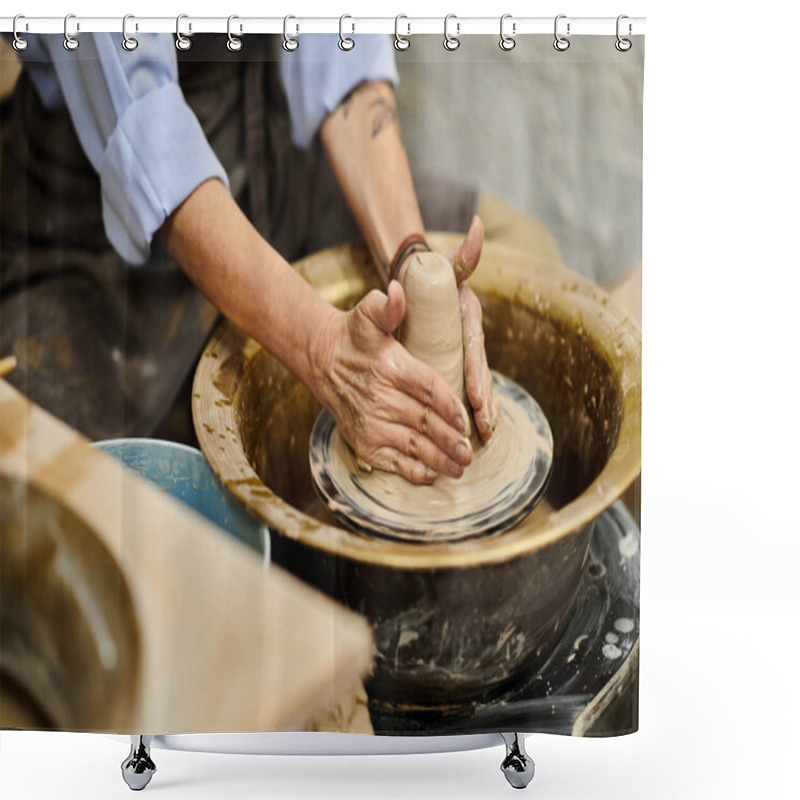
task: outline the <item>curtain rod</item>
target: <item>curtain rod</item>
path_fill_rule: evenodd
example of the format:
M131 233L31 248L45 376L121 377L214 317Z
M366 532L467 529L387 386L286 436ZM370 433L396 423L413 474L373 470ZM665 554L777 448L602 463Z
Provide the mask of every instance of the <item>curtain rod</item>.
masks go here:
M342 33L393 34L397 32L402 36L429 34L443 35L445 31L445 17L363 17L346 15L342 17L233 17L230 30L238 35L251 34L301 34ZM616 17L574 17L558 15L558 32L564 36L586 35L616 35L618 22ZM499 34L501 29L500 17L461 17L449 15L447 29L450 35ZM536 34L555 34L555 17L516 17L505 14L502 31L509 36ZM123 17L92 17L69 15L70 34L102 32L123 32ZM65 17L40 17L19 15L16 30L18 34L64 34ZM180 30L182 35L229 32L229 18L181 15ZM143 17L129 16L126 25L127 33L176 33L176 17ZM645 17L622 17L619 32L623 37L643 35L645 31ZM14 16L1 16L0 32L13 32Z

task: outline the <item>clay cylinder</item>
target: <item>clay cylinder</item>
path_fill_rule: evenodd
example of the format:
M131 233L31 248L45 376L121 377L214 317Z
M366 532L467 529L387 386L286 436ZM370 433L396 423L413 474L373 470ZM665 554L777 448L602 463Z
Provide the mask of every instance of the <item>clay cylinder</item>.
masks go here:
M406 301L406 313L400 332L400 340L411 355L436 370L446 381L456 396L465 404L466 400L464 381L464 358L460 306L457 286L452 266L446 258L435 252L415 253L409 260L403 279Z

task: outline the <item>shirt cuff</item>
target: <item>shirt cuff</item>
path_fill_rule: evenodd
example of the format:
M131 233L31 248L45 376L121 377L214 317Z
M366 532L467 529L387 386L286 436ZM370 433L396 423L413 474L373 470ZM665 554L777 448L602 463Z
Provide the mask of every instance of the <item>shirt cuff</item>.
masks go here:
M339 35L312 35L298 37L300 45L296 51L282 54L281 75L290 112L292 142L299 147L306 148L310 144L325 116L334 110L347 95L361 83L383 80L395 86L400 82L395 62L392 37L373 35L352 36L356 47L344 53L338 46Z
M99 172L101 184L103 217L106 233L111 243L124 260L131 264L141 264L148 260L152 238L170 214L204 181L211 178L218 178L229 188L227 175L208 142L196 117L187 104L179 86L171 82L142 96L126 109L108 141Z

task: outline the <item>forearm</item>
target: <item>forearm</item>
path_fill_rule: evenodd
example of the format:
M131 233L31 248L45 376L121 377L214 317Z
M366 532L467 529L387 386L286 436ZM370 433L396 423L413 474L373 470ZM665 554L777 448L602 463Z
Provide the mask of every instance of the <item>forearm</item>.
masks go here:
M383 81L361 85L326 118L321 127L321 138L339 184L365 238L375 264L385 283L388 278L388 267L401 242L410 234L425 232L407 158L402 142L394 94L391 86Z
M315 375L311 360L315 334L336 311L322 299L261 236L247 219L220 181L212 180L201 184L169 218L158 234L160 242L189 277L220 310L241 329L258 341L313 390Z

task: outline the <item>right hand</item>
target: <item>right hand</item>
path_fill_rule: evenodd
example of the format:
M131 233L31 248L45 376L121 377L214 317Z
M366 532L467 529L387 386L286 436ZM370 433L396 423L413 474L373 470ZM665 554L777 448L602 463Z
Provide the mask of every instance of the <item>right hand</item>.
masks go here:
M319 330L311 355L314 394L332 413L343 436L363 464L401 475L414 484L432 483L440 472L459 479L473 458L468 438L469 424L466 410L442 377L431 368L414 358L391 335L401 323L405 313L405 295L399 283L392 280L385 294L375 289L366 295L351 312L335 310Z
M470 287L465 283L479 263L484 240L484 228L480 217L475 215L463 240L455 250L446 256L453 266L459 291L465 359L465 388L473 413L478 432L483 442L488 442L498 422L499 400L493 393L493 381L486 354L480 302Z

